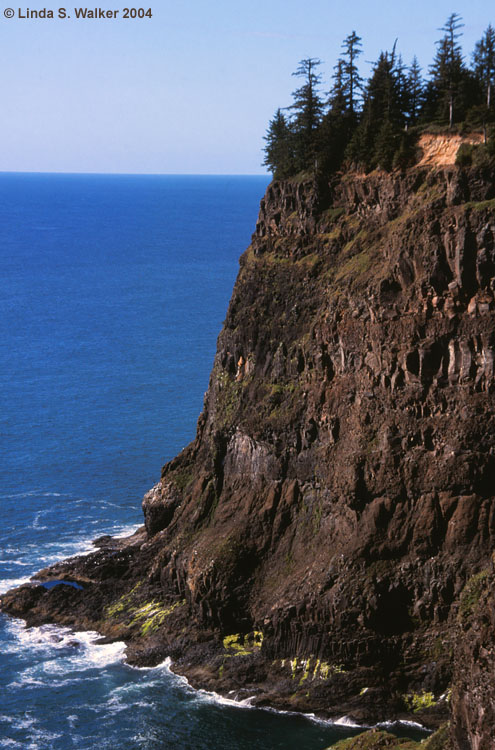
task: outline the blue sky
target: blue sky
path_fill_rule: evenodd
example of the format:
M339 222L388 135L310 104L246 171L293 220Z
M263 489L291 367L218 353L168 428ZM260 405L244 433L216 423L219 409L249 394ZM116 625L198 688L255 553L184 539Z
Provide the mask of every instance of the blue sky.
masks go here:
M407 64L415 52L425 72L433 57L440 28L453 10L464 17L463 48L467 58L489 22L495 23L495 7L486 0L463 0L455 5L444 1L393 2L388 0L313 0L308 5L299 0L160 0L150 6L154 17L141 20L75 20L72 7L65 1L70 20L6 19L0 3L2 113L0 117L0 171L42 171L239 174L263 173L261 148L267 125L276 108L289 105L296 82L291 76L299 60L309 56L322 58L326 91L330 86L330 77L343 38L354 29L363 38L362 73L366 75L381 49L391 49L395 38ZM59 4L33 0L21 8L58 10ZM117 1L100 7L121 10L127 5Z

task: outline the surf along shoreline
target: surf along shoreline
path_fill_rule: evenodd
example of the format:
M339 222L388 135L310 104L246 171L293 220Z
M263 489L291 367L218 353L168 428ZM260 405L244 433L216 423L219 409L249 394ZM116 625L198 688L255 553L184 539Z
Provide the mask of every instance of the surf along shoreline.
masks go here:
M194 623L188 623L187 634L179 640L170 633L181 624L183 631L187 619L185 603L179 600L163 620L174 619L169 629L146 627L149 617L139 617L140 606L133 607L134 621L128 625L114 624L106 615L119 590L129 593L129 581L118 581L116 574L123 561L150 545L144 527L140 527L128 537L102 536L93 541L95 549L55 563L34 574L31 579L1 595L0 607L4 613L24 621L27 628L52 625L64 628L76 641L81 630L88 635L96 634L91 645L102 646L122 644L124 649L120 657L129 668L146 669L167 668L185 686L210 699L236 707L268 710L283 714L300 715L310 720L361 732L373 727L383 728L403 736L425 737L435 727L414 721L407 715L392 715L375 722L370 716L367 720L347 711L344 705L340 711L328 711L324 705L302 706L292 701L285 691L277 693L278 677L267 679L266 662L257 648L244 653L224 654L214 633L202 634ZM238 660L240 668L236 679L225 680L218 662L226 657ZM140 581L131 590L137 589L141 602L158 593L155 585ZM146 615L156 617L151 608Z

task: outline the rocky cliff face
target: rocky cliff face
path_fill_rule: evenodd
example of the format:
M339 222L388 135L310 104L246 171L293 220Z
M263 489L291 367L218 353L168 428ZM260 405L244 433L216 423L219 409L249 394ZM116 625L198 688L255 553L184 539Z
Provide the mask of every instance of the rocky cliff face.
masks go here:
M131 659L150 662L171 653L177 668L198 685L257 695L257 701L371 720L410 715L433 726L448 715L453 665L455 669L453 738L456 748L489 748L482 737L495 735L493 710L483 706L493 697L484 677L493 667L493 604L488 591L475 588L491 574L495 529L495 433L494 394L495 188L491 172L417 168L402 174L347 175L328 184L303 179L269 185L250 248L244 253L218 348L195 441L164 468L161 480L143 499L146 530L122 545L107 540L103 550L87 558L43 571L41 577L69 577L84 583L84 593L63 585L48 592L35 585L4 597L3 608L32 622L48 618L96 627L110 636L127 638Z

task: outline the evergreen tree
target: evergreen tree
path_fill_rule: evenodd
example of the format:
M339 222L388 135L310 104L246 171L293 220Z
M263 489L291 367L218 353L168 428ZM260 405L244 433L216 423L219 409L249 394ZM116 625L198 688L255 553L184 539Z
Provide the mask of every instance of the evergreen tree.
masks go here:
M358 96L362 90L362 86L363 80L359 73L356 62L362 51L361 46L361 39L353 30L343 42L342 47L343 51L342 70L341 69L343 92L347 100L347 107L354 119L358 109L357 104Z
M334 68L333 85L329 95L327 114L323 118L319 130L318 153L319 166L326 172L335 172L340 166L343 159L344 153L353 131L355 117L350 109L345 70L345 61L340 58Z
M409 89L408 76L406 73L407 69L403 61L402 55L395 56L395 44L392 54L393 68L393 72L395 76L399 107L403 117L405 116L409 107Z
M367 169L380 166L386 169L391 168L395 151L398 147L400 134L404 124L404 117L401 107L401 100L400 81L395 64L395 46L391 54L382 52L374 67L365 92L364 105L361 121L349 145L348 155L351 160L363 164Z
M333 78L334 82L329 95L328 103L330 112L337 116L346 116L350 111L350 107L346 89L345 72L345 60L339 59L334 67L334 73Z
M282 178L287 177L295 173L295 163L293 149L293 134L288 120L279 108L270 122L265 138L266 144L264 148L265 158L262 164L268 168L276 178Z
M403 118L401 107L401 97L400 84L395 65L395 54L393 50L391 54L382 52L374 68L368 86L366 96L369 103L371 116L374 121L378 122L384 119L388 119L395 124L401 126Z
M385 118L374 139L373 152L373 164L386 170L390 170L393 164L395 153L399 146L400 142L400 132L394 125L389 118Z
M425 83L416 56L407 70L394 45L391 53L381 52L365 88L357 66L357 61L361 52L361 39L354 30L343 41L341 55L334 68L332 88L324 105L320 93L321 77L318 71L320 60L315 58L302 59L293 75L304 80L293 93L293 102L288 108L290 116L278 110L270 122L265 138L264 163L276 177L286 177L304 170L321 170L330 175L340 168L346 159L367 169L379 166L386 169L408 167L416 157L415 139L419 129L407 127L419 123L427 127L432 124L462 122L469 127L484 127L486 146L469 150L468 159L492 162L495 157L495 139L487 139L488 124L495 121L495 97L492 92L495 81L495 30L490 24L474 48L472 71L465 65L460 43L462 20L458 13L451 13L442 29L443 37L437 41L435 57L430 69L430 80Z
M414 56L407 77L407 100L405 110L408 123L415 124L424 103L424 86L421 74L421 70L416 56Z
M432 76L432 88L429 93L437 103L441 120L448 111L448 122L451 129L454 119L454 106L456 102L456 98L460 91L463 78L466 71L463 61L462 51L458 40L461 35L460 29L465 25L461 23L461 17L456 13L451 13L445 24L440 30L446 33L437 43L437 52L430 71Z
M489 24L482 38L476 44L473 56L474 71L483 88L486 93L486 108L489 110L491 106L492 94L492 88L495 81L495 29Z
M316 152L317 130L321 120L323 111L323 104L319 94L318 88L321 82L321 75L316 72L317 68L321 65L321 60L314 58L307 58L299 61L299 66L293 75L304 79L304 84L293 92L294 103L288 108L294 112L293 124L296 165L298 171L314 167Z

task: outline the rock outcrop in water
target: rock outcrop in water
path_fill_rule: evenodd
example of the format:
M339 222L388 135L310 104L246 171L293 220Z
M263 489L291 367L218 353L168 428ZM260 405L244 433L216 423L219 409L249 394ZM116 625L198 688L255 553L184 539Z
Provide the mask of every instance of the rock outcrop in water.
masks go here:
M491 171L419 167L400 173L347 174L328 183L302 178L269 185L250 248L244 253L218 348L195 440L163 469L161 481L144 497L145 528L123 543L105 539L99 552L42 570L37 579L73 579L85 588L26 586L4 596L3 609L32 623L52 621L97 629L108 637L127 640L129 658L137 663L156 663L170 654L177 671L187 675L192 684L274 705L373 722L394 717L411 717L433 727L447 720L452 704L452 739L455 750L486 750L495 735L494 625L493 581L495 442L494 386L495 188Z

